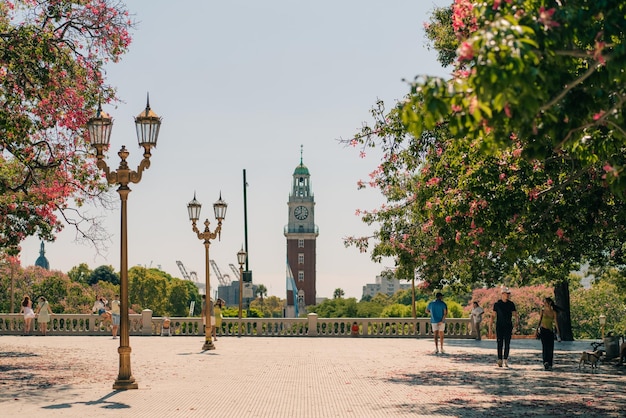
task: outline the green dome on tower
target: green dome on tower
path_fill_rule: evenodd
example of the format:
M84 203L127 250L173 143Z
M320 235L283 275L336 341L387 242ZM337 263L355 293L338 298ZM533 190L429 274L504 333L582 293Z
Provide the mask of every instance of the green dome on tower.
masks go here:
M308 168L304 165L303 165L301 161L300 165L298 165L294 171L294 175L310 175Z
M37 259L34 266L38 266L47 270L49 270L49 263L46 257L45 256L45 252L44 243L42 240L40 247L40 255Z
M301 145L301 156L300 163L296 168L294 171L294 176L299 176L303 175L308 176L310 175L308 168L303 164L303 145Z

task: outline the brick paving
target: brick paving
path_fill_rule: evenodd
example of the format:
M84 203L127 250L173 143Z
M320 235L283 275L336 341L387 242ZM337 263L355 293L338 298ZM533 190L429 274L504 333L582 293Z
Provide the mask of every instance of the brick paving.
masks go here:
M589 341L556 343L555 370L547 373L541 366L541 342L534 340L513 340L509 369L495 367L495 340L446 340L446 355L435 355L431 339L357 338L283 338L223 337L216 342L217 350L201 352L203 339L195 337L131 337L131 367L139 386L138 390L116 391L111 388L118 371L118 341L106 337L0 336L0 417L107 417L371 417L617 417L626 415L626 368L614 362L600 365L597 373L578 369L579 352L590 349Z

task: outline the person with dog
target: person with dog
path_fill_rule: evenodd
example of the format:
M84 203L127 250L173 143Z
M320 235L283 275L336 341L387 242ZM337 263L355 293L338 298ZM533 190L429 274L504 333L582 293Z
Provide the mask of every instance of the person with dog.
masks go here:
M501 294L501 299L494 304L493 309L495 318L495 322L497 345L497 363L498 367L509 367L508 363L508 359L510 351L510 343L514 328L512 318L515 316L518 332L520 328L519 315L513 302L509 299L511 292L508 287L502 287Z
M425 312L431 316L431 324L433 332L436 349L434 354L445 354L443 345L444 343L445 320L448 312L446 303L442 299L444 295L440 292L436 292L436 299L430 302L427 307Z
M542 358L545 371L551 371L553 367L554 347L554 342L555 338L554 329L556 329L557 334L560 335L557 318L557 314L560 309L550 297L545 297L543 306L539 322L538 332L542 345ZM559 336L558 340L561 340Z

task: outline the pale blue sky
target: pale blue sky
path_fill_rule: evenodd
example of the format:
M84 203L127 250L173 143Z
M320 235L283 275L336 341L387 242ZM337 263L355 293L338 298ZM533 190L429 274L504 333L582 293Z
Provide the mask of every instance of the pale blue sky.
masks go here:
M132 185L128 203L129 265L159 266L173 276L181 277L175 260L181 260L189 271L196 271L204 281L204 247L191 230L186 208L195 191L203 206L201 216L215 224L212 206L220 194L229 205L220 241L213 241L209 253L224 273L230 273L229 263L236 264L236 254L244 242L242 170L247 172L248 235L250 264L255 284L265 284L270 294L285 297L285 268L286 242L282 231L288 220L287 204L293 171L300 161L300 145L304 145L304 164L309 168L316 201L316 222L320 231L317 243L317 297L332 297L333 289L343 288L347 297L361 298L363 284L373 283L376 275L393 263L374 264L368 255L343 246L343 236L368 234L372 231L355 216L355 210L377 208L384 201L376 191L358 191L355 185L379 164L375 152L360 160L357 149L343 147L336 139L350 138L369 117L369 110L379 97L391 105L409 91L405 80L420 74L446 75L427 46L422 27L433 7L449 5L451 0L356 0L303 2L299 1L193 1L135 0L127 2L138 23L130 51L120 63L108 67L108 83L117 86L122 105L104 109L115 118L109 164L118 167L117 151L124 143L130 150L129 164L135 168L141 157L132 120L145 106L146 91L150 93L151 107L163 120L157 148L140 184ZM99 257L91 247L74 243L74 231L68 227L55 243L45 244L51 268L66 271L84 261L92 268L107 263L119 271L119 241L120 217L119 208L105 214L105 224L112 236L107 253ZM39 242L31 238L23 245L22 264L33 265L38 255ZM218 282L211 270L213 287Z

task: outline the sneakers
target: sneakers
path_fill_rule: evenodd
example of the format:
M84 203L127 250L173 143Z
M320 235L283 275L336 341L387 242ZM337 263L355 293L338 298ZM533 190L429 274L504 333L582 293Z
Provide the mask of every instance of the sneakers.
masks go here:
M444 352L443 347L440 351L440 354L445 354L445 350Z
M439 350L437 348L434 352L434 354L439 354Z
M498 367L502 367L503 363L503 360L499 359L498 358L497 363Z
M546 371L550 371L552 370L552 366L547 362L544 363L544 368Z
M508 359L504 359L503 362L503 366L507 368L509 367L507 360Z

